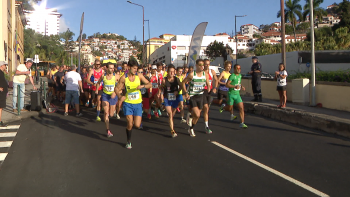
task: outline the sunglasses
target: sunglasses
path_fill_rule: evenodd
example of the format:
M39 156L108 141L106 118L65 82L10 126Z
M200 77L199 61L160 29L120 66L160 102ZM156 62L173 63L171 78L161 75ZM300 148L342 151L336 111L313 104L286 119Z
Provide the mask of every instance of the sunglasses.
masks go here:
M140 71L142 72L137 72L141 74L144 72Z
M102 65L100 64L95 64L98 65Z
M204 64L197 64L200 66L204 66Z

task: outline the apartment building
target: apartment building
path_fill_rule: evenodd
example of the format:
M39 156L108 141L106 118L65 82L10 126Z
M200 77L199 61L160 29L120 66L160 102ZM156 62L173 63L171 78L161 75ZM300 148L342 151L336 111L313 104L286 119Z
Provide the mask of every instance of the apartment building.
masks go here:
M63 14L57 13L57 9L39 8L41 9L30 11L32 10L25 10L25 15L27 19L28 22L26 28L30 28L34 30L36 32L40 34L49 36L52 35L59 35L60 19L62 15Z

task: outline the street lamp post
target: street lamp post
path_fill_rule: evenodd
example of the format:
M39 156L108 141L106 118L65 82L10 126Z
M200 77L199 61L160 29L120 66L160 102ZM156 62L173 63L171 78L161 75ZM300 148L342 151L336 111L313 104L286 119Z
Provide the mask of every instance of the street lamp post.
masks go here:
M237 37L236 22L236 18L239 17L244 17L248 15L236 16L235 14L235 34L236 48L236 65L238 62L238 43L237 45L238 42Z
M147 49L148 53L148 62L146 58L146 63L150 63L150 31L149 20L144 20L148 22L148 31L149 37L148 42L147 46L148 44L148 51Z
M136 5L142 7L143 13L143 48L142 59L143 63L145 63L144 58L145 60L144 56L145 57L144 53L145 49L144 40L144 20L145 22L144 17L144 6L134 3L130 1L127 1L128 3Z

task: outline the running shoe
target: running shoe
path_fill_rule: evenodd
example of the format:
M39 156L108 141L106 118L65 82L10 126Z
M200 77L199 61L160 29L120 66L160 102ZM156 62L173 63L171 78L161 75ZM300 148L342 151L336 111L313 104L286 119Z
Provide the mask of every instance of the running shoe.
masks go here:
M89 106L89 102L90 101L86 102L85 106L88 107Z
M243 123L240 123L240 128L244 128L245 129L249 127L245 124Z
M119 119L120 119L120 118L119 114L116 114L116 118Z
M236 118L238 117L232 114L231 115L231 121L238 119Z
M190 126L191 128L192 124L192 118L190 116L188 126Z
M159 118L159 117L158 113L155 113L155 117L158 118Z
M5 124L2 120L0 123L0 127L7 127L9 125Z
M208 127L206 127L205 130L207 134L211 134L212 132L212 130Z
M68 116L68 112L66 112L65 111L64 116Z
M93 104L92 103L92 108L96 108L97 107Z
M141 122L139 129L143 129L143 126Z
M131 149L132 147L131 142L127 142L125 147L128 149Z
M153 110L152 109L150 114L153 116L155 115Z
M96 121L101 121L101 119L98 115L96 118Z
M188 134L189 133L191 137L195 137L196 136L193 129L189 128L188 130Z
M224 107L227 105L223 104L222 104L219 110L221 114L224 110Z
M113 137L113 135L110 130L107 130L107 136L108 138Z
M158 110L158 115L161 116L162 116L161 110L159 108Z
M181 121L181 123L186 123L186 120L182 118Z
M76 117L80 117L84 114L81 113L78 113L77 112Z
M176 134L175 130L172 130L171 132L172 138L178 137L177 136L177 132Z
M151 114L147 114L147 118L150 119L151 119Z
M181 113L179 112L182 111L178 108L176 108L177 112Z

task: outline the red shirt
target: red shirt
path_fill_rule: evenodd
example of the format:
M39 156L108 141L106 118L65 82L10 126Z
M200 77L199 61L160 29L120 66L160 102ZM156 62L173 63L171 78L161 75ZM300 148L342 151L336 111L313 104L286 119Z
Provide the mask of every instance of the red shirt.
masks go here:
M211 88L209 89L212 89L212 82L213 80L211 70L208 71L209 75L209 81ZM207 86L207 84L204 89L208 89Z
M158 80L157 76L151 76L150 81L152 84L152 89L158 89Z
M98 82L101 77L103 73L103 72L102 68L99 72L95 72L97 71L94 69L93 70L94 74L93 72L94 80L93 82L94 84ZM101 83L98 90L102 90L103 86L102 88L102 83ZM96 86L92 86L92 90L94 91L96 90Z

